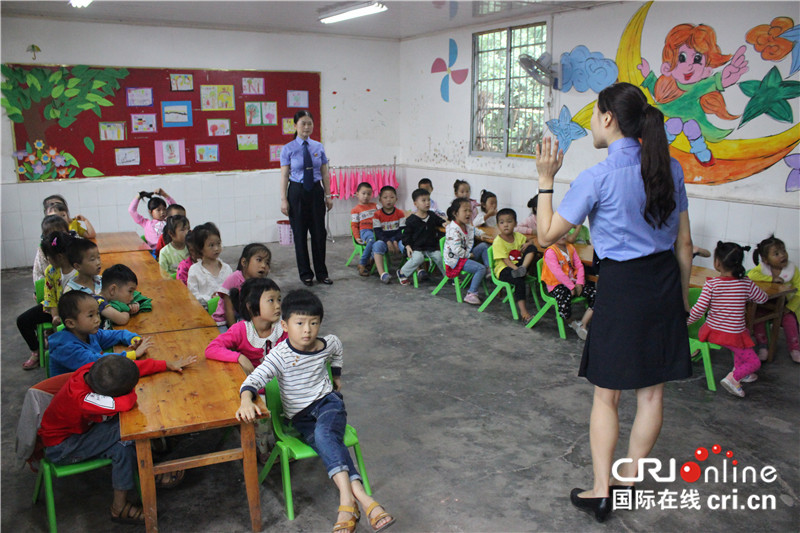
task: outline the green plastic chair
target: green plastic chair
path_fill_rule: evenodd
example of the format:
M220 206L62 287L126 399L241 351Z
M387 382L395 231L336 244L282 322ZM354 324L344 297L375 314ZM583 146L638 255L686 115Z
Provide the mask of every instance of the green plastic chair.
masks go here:
M710 348L716 349L720 349L722 346L707 342L703 342L699 340L699 332L700 328L705 322L705 314L700 320L688 325L690 349L691 354L698 350L698 354L691 359L694 362L702 360L706 377L707 386L710 391L716 391L716 387L710 357ZM701 292L702 288L689 288L689 292L688 297L690 306L693 306L697 301Z
M213 315L217 308L219 304L220 300L220 296L216 296L208 300L207 304L207 308L209 315Z
M504 289L506 290L506 296L503 301L509 303L512 312L512 316L515 321L519 319L519 314L516 303L514 300L514 287L510 283L502 281L496 277L493 267L489 267L491 272L491 279L495 286L494 290L489 295L477 311L482 313L486 308L500 292ZM537 310L542 308L537 294L535 288L531 290ZM490 245L488 252L489 264L494 265L493 249ZM529 284L536 282L539 278L528 275L525 280Z
M347 268L354 258L359 257L364 253L365 245L357 243L351 231L351 239L354 247L353 251L350 256L345 265Z
M543 262L543 258L537 261L537 274L540 296L545 305L541 307L537 314L524 326L531 329L544 315L548 309L553 308L556 318L560 339L566 339L566 335L564 325L564 321L559 313L556 299L548 294L546 290L545 285L541 280ZM586 298L582 296L573 298L572 302L586 302Z
M432 291L432 295L435 295L452 279L455 288L456 296L458 303L462 303L463 299L461 293L462 287L466 289L474 274L463 271L457 276L453 278L449 278L445 275L437 287ZM440 240L440 249L444 259L444 247L445 239L443 236Z
M36 503L40 494L43 480L46 507L50 533L57 533L57 526L55 508L53 485L53 479L84 473L111 465L111 459L105 458L92 459L78 463L66 465L57 465L44 458L40 460L40 468L35 485L33 497L33 503Z
M259 485L263 482L278 458L280 457L281 473L287 516L289 520L294 520L295 516L293 502L289 461L318 457L317 453L299 437L299 433L289 424L284 419L279 387L277 380L273 379L265 388L267 407L271 415L272 428L276 439L276 443L267 461L259 475ZM348 424L345 431L344 444L354 449L357 464L365 491L368 495L372 494L359 443L356 429Z
M46 331L54 329L51 322L37 324L36 333L38 344L38 352L39 354L40 366L44 365L46 377L50 377L49 372L49 368L47 364L48 354L48 350L45 346L46 338ZM36 300L40 304L44 301L44 289L45 281L43 278L35 281L35 286Z

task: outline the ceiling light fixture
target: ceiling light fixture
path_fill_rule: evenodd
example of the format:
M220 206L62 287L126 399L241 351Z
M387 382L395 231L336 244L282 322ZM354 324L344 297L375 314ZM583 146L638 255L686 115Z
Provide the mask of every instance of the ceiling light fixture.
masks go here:
M69 4L73 7L78 8L83 8L88 6L94 0L69 0Z
M324 24L330 24L368 15L379 13L387 10L386 5L374 0L372 1L352 4L341 7L319 11L319 21Z

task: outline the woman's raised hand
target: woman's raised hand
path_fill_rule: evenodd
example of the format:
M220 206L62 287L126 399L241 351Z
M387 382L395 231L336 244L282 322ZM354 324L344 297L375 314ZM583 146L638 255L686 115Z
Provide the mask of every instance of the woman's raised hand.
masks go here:
M561 167L563 162L563 151L559 151L559 144L557 139L551 141L551 137L545 137L541 144L537 144L535 152L536 158L536 164L539 180L539 189L546 189L552 188L555 175Z

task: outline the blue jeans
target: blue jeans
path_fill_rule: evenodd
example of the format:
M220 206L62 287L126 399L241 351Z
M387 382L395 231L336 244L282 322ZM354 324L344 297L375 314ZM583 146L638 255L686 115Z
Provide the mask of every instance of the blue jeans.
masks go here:
M377 254L382 255L386 254L388 251L388 247L386 241L379 240L374 243L372 248L373 254ZM401 254L404 253L404 247L401 241L396 241L400 250Z
M302 439L315 450L322 460L330 478L342 471L349 472L350 481L361 480L361 477L354 465L348 449L343 442L345 430L347 424L345 407L342 396L339 392L332 392L314 402L292 418L292 423L301 435Z
M461 270L474 274L468 291L470 293L476 293L479 291L481 283L482 282L486 272L486 267L482 264L471 259L468 259Z
M101 457L112 459L112 485L115 490L129 490L134 488L134 470L137 466L137 459L134 441L120 441L119 415L104 422L95 424L84 434L73 434L57 445L45 448L45 457L55 464L66 465Z
M473 247L471 252L475 258L480 260L481 263L487 267L491 268L492 265L489 265L488 252L489 244L485 242L481 242Z
M364 251L361 257L359 264L363 266L366 266L372 258L372 253L373 246L375 242L373 230L366 229L364 230L360 230L360 238L364 243Z
M439 250L431 251L423 251L415 250L412 255L400 270L403 275L407 277L412 276L419 267L424 264L425 257L431 259L444 276L445 271L442 260L442 255Z

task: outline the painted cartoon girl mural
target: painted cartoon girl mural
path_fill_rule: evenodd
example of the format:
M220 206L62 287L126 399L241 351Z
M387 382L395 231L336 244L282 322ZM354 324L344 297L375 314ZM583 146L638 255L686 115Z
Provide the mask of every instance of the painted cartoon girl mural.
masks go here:
M657 79L644 57L638 67L644 77L642 86L649 90L658 107L668 119L664 125L670 144L683 131L690 144L690 150L702 166L714 165L715 160L705 141L717 143L725 138L734 130L717 128L707 118L707 113L711 113L722 119L733 120L739 117L728 113L722 91L737 82L748 69L744 54L746 47L742 45L732 56L722 54L712 27L703 24L695 25L686 23L673 27L666 37L662 55L661 76ZM714 69L726 64L722 71L714 73Z

